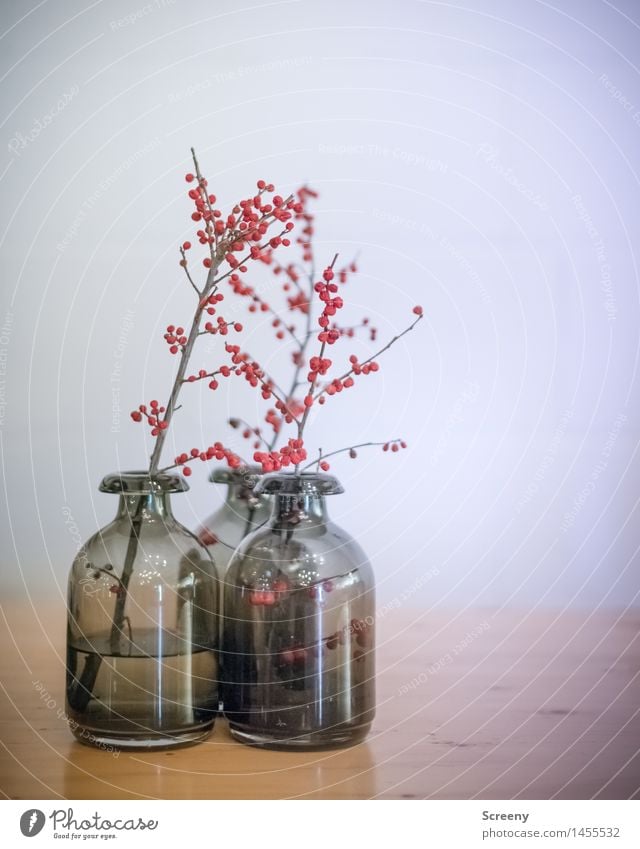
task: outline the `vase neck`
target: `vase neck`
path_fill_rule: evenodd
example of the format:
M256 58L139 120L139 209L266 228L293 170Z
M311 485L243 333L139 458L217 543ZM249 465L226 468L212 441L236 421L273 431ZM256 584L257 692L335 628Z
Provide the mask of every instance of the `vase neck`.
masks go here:
M276 527L293 527L303 525L320 525L325 523L329 520L325 496L320 494L279 494L274 497L271 518L272 525Z
M119 503L116 518L132 520L137 517L144 521L173 519L169 493L161 492L159 493L129 493L120 495Z

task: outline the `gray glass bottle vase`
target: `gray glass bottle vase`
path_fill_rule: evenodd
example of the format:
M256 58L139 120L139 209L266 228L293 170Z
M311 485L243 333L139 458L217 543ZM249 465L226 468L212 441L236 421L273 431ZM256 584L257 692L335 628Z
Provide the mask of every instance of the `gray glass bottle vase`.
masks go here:
M102 492L119 494L119 506L115 519L89 539L73 561L68 588L67 677L66 685L67 713L72 732L80 742L103 747L167 747L197 742L209 736L218 708L218 636L217 605L219 589L215 567L207 549L171 515L170 495L188 490L186 482L180 475L158 474L152 477L146 472L123 472L106 476L99 487Z
M268 521L271 511L271 499L267 496L254 494L253 487L262 471L259 466L247 466L236 470L224 468L215 468L210 477L211 482L227 485L227 491L225 501L201 526L197 533L199 540L207 546L215 562L220 580L224 579L229 562L236 548L247 535Z
M248 744L284 749L333 747L361 742L369 731L375 713L374 656L374 583L371 565L357 542L327 519L326 496L343 492L338 480L328 475L279 473L265 476L256 484L256 494L269 494L274 502L269 523L246 538L237 549L229 565L225 582L224 625L221 678L224 709L233 737Z

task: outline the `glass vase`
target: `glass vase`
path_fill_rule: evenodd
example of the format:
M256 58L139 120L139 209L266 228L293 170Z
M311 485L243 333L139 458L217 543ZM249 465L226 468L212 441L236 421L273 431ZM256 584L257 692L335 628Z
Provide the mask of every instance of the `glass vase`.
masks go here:
M269 494L274 502L269 523L246 538L237 549L227 570L221 679L224 708L233 737L245 743L283 749L331 747L359 743L370 729L375 709L374 664L374 585L372 568L359 544L327 518L326 496L344 491L336 479L325 474L275 474L264 476L256 486L257 494Z
M89 539L75 558L69 578L66 695L67 713L72 733L82 742L104 747L167 747L197 742L209 736L218 709L218 671L217 574L208 550L171 515L170 495L188 490L186 482L179 475L126 472L105 476L99 490L120 495L116 519Z
M214 469L210 477L211 482L227 485L227 491L225 501L202 525L198 532L198 538L209 550L215 562L220 580L224 579L229 562L236 548L247 535L268 521L271 511L271 499L265 495L256 495L253 490L257 477L263 473L260 466L248 466L237 470L224 468Z

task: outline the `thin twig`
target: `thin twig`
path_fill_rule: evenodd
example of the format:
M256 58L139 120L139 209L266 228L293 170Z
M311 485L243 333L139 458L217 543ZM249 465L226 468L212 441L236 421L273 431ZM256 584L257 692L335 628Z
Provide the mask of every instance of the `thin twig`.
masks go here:
M189 282L194 289L199 298L201 298L201 293L192 278L189 271L187 266L188 262L186 256L185 249L181 246L180 251L183 260L181 263L186 275Z
M423 314L419 314L416 318L405 330L395 336L382 348L357 366L361 367L373 361L392 346L397 341L413 329L423 317ZM317 393L314 397L314 401L327 392L327 388L335 381L343 381L356 372L352 367L348 372L337 378L335 378L324 388Z
M393 439L380 442L366 442L338 449L323 455L320 448L320 458L309 463L300 470L301 474L316 464L319 466L320 462L326 460L327 458L359 448L380 446L396 444L403 441L400 439Z

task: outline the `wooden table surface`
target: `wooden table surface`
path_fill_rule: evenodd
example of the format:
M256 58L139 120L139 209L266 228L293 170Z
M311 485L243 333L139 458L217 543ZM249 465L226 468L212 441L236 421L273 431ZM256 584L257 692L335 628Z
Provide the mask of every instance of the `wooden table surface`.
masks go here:
M162 752L108 753L77 744L69 733L63 713L65 611L59 603L4 601L1 610L0 790L9 799L121 799L423 798L627 798L640 795L640 614L466 610L461 611L380 610L378 629L378 712L373 732L365 743L349 749L307 753L271 752L234 743L223 721L218 721L212 737L198 746Z

